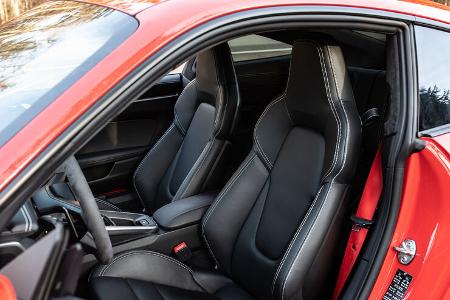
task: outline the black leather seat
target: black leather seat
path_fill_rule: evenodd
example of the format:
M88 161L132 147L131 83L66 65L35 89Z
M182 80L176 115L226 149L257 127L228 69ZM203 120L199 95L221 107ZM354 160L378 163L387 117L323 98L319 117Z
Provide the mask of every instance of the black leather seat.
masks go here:
M230 145L228 139L233 129L238 111L239 103L239 93L230 50L227 44L223 44L199 54L196 63L196 78L189 83L179 97L175 105L173 123L147 154L136 169L133 180L135 189L147 212L152 213L165 204L203 192L220 188L223 168Z
M340 47L328 43L309 41L298 41L294 44L289 78L286 91L269 105L260 117L255 128L253 149L221 192L203 218L202 229L206 244L217 265L218 271L209 272L194 270L168 256L148 251L134 251L117 256L111 264L95 270L91 281L93 296L99 299L295 299L320 297L331 263L342 211L347 204L346 196L352 181L359 151L361 126Z

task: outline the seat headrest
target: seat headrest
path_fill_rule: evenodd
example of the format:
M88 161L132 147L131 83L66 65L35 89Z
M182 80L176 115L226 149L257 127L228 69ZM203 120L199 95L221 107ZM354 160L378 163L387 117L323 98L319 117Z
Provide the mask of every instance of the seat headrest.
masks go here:
M206 103L215 107L216 111L213 131L215 136L220 137L225 137L233 130L239 105L239 94L233 62L230 49L227 43L223 43L198 54L196 61L196 76L183 91L175 105L175 116L176 124L184 134L192 119L196 110L201 103Z
M345 61L340 47L329 43L311 40L298 40L293 45L290 72L286 92L286 103L293 125L304 125L322 131L326 124L322 124L328 119L319 117L328 113L331 105L333 110L334 102L339 101L353 101L353 94L350 81L347 74Z
M286 90L282 95L270 103L259 119L255 127L254 136L255 149L270 170L273 166L286 135L294 127L300 127L315 131L325 138L325 156L324 165L328 171L324 171L322 179L327 180L333 177L338 167L344 163L339 154L345 149L355 149L355 147L347 147L350 140L355 145L359 145L360 122L353 96L353 92L342 53L340 47L330 43L311 40L298 40L293 44L290 70ZM341 178L346 178L352 167L342 167ZM338 156L341 161L336 161Z
M196 63L196 82L198 91L201 95L202 101L210 104L215 105L214 101L217 96L219 86L225 86L230 80L230 76L234 76L233 64L230 51L228 44L224 43L202 52L197 56Z

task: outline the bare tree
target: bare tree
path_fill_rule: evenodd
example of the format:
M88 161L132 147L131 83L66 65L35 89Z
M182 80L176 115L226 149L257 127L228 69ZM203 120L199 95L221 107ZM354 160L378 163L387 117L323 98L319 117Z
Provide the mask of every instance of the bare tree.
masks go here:
M0 0L0 23L4 22L17 16L23 12L35 6L44 2L46 0Z

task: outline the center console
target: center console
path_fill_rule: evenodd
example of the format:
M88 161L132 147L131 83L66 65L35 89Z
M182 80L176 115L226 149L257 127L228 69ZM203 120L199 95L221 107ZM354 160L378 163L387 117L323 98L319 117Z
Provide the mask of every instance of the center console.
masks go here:
M213 193L205 193L176 201L168 204L159 209L151 216L145 214L119 211L105 210L100 209L100 213L103 218L106 229L109 234L115 254L136 249L146 249L168 254L172 252L173 247L182 242L187 243L191 248L202 247L199 225L204 214L217 195ZM79 233L79 228L83 228L81 209L69 186L63 182L40 188L32 197L34 205L40 215L55 214L62 215L65 222L69 223L76 236L79 236L82 243L91 247L96 246L89 233L84 229L84 233ZM92 262L96 260L92 257Z

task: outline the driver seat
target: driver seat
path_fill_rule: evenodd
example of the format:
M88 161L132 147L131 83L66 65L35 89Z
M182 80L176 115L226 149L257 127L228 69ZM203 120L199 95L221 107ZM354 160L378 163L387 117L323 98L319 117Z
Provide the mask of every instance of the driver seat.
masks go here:
M300 40L293 44L291 65L287 88L281 96L269 104L255 126L253 148L239 168L223 189L203 218L202 231L207 247L217 266L217 271L194 270L169 256L149 251L132 251L117 256L109 265L101 266L92 273L91 285L93 296L98 299L295 299L323 297L324 288L332 261L348 192L354 175L360 144L361 126L341 49L331 43Z

